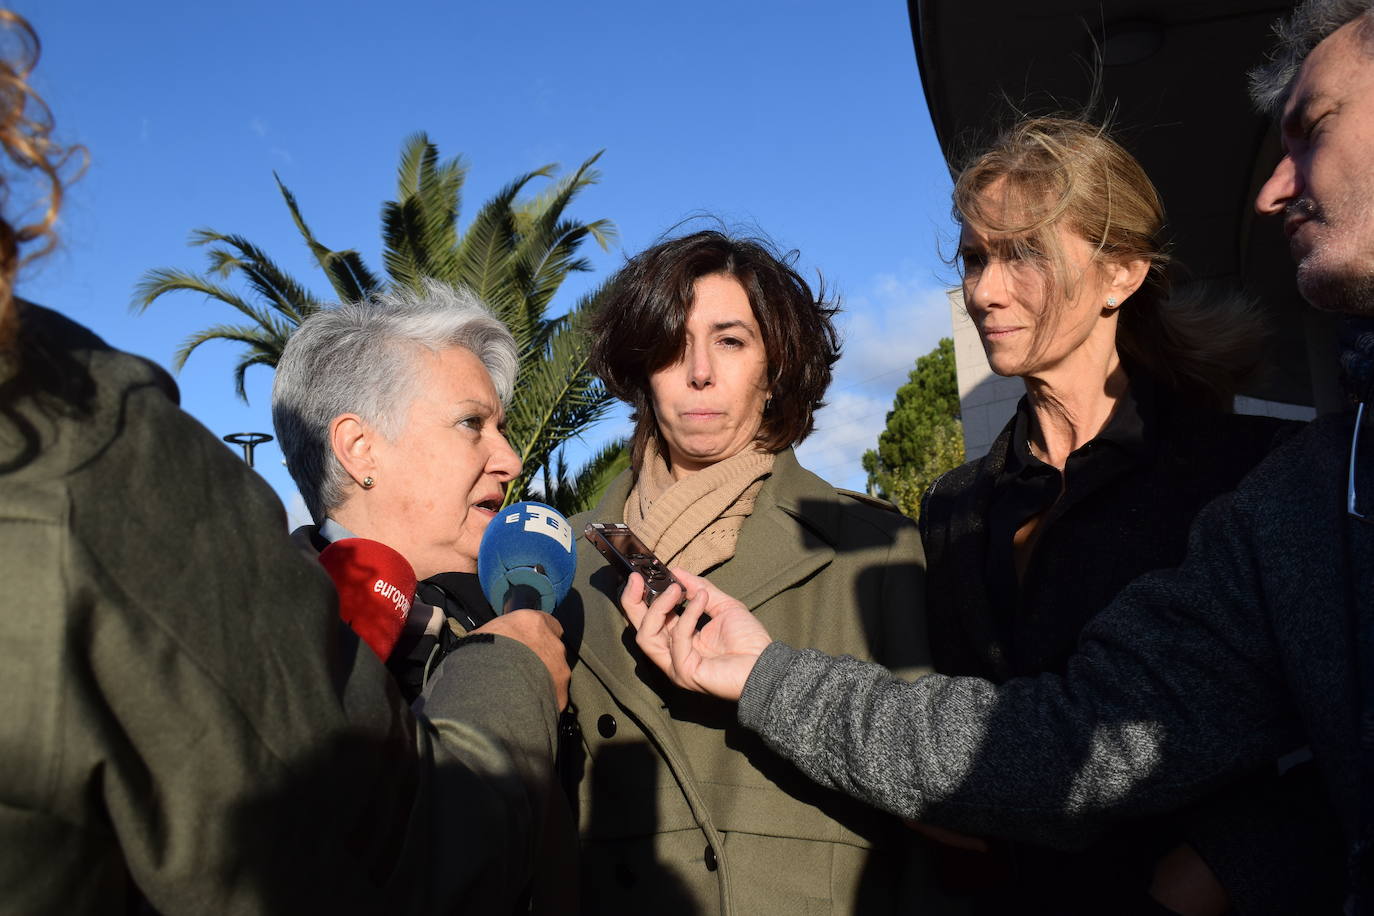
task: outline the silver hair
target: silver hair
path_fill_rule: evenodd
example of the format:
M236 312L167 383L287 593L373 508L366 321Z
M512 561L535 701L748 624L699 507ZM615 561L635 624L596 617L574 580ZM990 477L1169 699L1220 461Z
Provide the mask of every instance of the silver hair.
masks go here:
M1276 116L1281 112L1291 86L1308 54L1322 41L1348 23L1363 17L1361 32L1367 44L1374 47L1374 0L1307 0L1295 8L1290 16L1277 20L1273 26L1277 41L1266 62L1249 72L1251 99L1260 112Z
M293 332L277 366L272 394L273 422L289 471L317 524L344 502L348 478L330 445L330 423L341 414L355 413L389 439L399 434L417 382L414 366L420 348L433 352L459 346L472 352L485 365L503 405L510 399L516 376L519 350L511 333L471 291L430 279L419 289L376 293L367 300L328 307L310 316Z

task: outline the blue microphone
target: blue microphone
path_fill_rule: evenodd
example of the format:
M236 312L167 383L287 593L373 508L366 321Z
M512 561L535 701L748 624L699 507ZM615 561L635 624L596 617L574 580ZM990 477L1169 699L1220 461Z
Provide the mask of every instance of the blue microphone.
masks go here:
M490 605L499 615L522 607L551 612L566 596L571 586L576 564L572 526L564 516L552 507L536 502L527 501L513 504L498 512L489 524L480 544L477 562L479 581Z

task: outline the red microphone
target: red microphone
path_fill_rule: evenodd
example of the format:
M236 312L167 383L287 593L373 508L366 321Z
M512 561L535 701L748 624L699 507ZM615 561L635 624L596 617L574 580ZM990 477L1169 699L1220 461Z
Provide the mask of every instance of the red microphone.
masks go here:
M318 559L333 581L339 597L339 615L385 663L401 634L409 613L417 585L417 578L410 563L395 550L379 542L361 538L348 538L332 542L320 554Z

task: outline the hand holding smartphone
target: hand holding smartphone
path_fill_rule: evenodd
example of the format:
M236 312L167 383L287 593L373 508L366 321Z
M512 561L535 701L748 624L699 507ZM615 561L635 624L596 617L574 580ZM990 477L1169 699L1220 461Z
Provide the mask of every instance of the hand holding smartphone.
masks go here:
M584 535L608 561L626 577L633 572L639 572L645 581L646 593L645 604L650 603L677 581L668 569L633 532L627 525L620 523L588 523L584 529Z

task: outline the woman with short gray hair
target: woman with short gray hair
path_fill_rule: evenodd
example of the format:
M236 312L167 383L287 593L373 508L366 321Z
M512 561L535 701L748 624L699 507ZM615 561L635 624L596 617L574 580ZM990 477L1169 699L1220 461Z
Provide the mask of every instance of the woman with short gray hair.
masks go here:
M291 473L314 520L320 524L345 503L358 487L372 488L352 478L334 450L332 437L336 419L353 415L389 440L398 434L427 364L421 356L459 347L477 359L488 374L502 407L513 389L517 363L516 343L507 330L471 292L428 280L421 291L380 292L368 300L323 309L305 320L291 337L277 367L272 396L273 421Z
M419 289L377 293L364 301L325 308L306 319L291 337L278 364L273 390L273 420L291 473L315 521L292 534L306 552L319 552L336 540L355 537L381 542L397 551L412 565L419 581L405 627L385 661L407 700L418 697L428 673L471 630L505 635L506 622L524 610L498 617L484 597L476 576L476 555L485 529L504 501L507 484L519 473L522 463L505 438L505 407L515 383L519 352L513 336L471 291L427 279ZM531 912L551 914L569 912L577 897L564 890L573 873L575 838L562 793L552 793L533 885L527 892Z
M292 335L278 365L273 390L273 420L289 469L315 522L292 534L300 546L316 553L337 539L360 537L384 543L405 557L421 581L418 599L439 608L466 632L495 617L475 581L477 550L488 522L503 503L507 484L522 466L504 435L504 410L515 381L518 348L510 333L471 292L429 280L420 289L378 293L367 300L325 308L306 319ZM406 692L417 694L431 650L451 642L453 627L433 625L415 644L398 644L391 668Z

